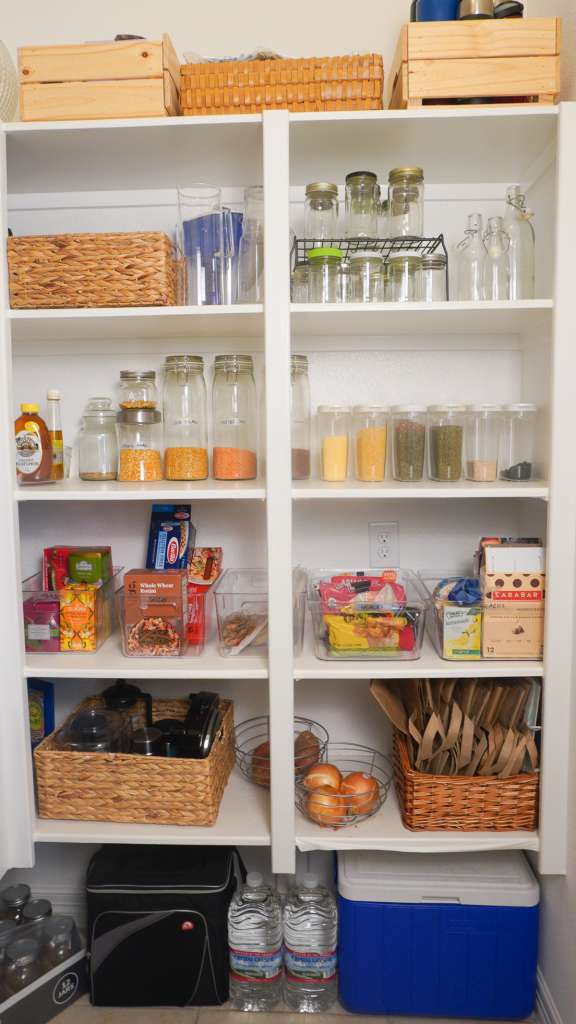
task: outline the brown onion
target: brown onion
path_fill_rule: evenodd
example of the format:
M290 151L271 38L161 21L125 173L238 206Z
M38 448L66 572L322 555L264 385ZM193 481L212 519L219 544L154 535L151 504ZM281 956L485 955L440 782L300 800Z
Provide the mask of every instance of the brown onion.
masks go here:
M379 798L379 785L376 778L361 772L353 772L343 779L340 789L340 793L347 796L345 803L350 814L366 814L371 812L377 805Z
M338 793L342 780L342 775L336 766L328 763L319 763L310 768L303 781L305 788L311 791L323 787L328 787Z
M329 787L321 787L312 791L307 799L306 807L309 817L323 827L334 827L341 825L346 815L346 808L341 806L343 802L339 794Z

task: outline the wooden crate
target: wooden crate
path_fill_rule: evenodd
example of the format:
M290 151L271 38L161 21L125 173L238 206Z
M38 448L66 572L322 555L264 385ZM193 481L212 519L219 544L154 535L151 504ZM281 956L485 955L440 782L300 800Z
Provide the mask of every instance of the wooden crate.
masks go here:
M18 62L20 85L20 114L23 121L37 121L172 116L180 114L179 99L180 65L169 36L165 34L161 40L126 40L93 44L29 47L18 49Z
M415 23L405 25L402 29L393 64L389 108L396 109L419 107L423 104L442 105L448 100L464 98L485 98L490 101L555 103L558 98L560 87L560 54L561 18L535 18L531 19L516 19Z

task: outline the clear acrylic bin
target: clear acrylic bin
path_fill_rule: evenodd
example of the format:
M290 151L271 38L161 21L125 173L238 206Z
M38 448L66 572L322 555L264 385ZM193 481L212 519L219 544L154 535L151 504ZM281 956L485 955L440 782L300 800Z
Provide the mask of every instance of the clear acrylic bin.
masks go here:
M413 660L420 658L423 639L428 599L419 580L412 572L400 569L380 570L311 570L309 574L308 599L313 622L316 656L323 660Z
M102 584L71 583L58 590L50 591L43 589L42 574L38 573L26 579L22 582L25 650L31 653L95 653L114 631L116 625L115 592L122 582L124 567L115 567L111 580Z
M153 614L147 614L144 606L142 617L129 627L126 622L124 594L124 587L117 594L118 614L120 624L123 656L133 658L168 658L202 654L204 645L203 641L188 646L188 621L175 612L174 606L167 605L162 614L158 614L158 602L154 601Z
M214 589L217 618L220 655L227 656L263 654L268 651L268 578L265 569L233 569L226 571ZM293 575L293 622L294 654L300 653L302 648L306 600L306 573L301 569L295 569Z

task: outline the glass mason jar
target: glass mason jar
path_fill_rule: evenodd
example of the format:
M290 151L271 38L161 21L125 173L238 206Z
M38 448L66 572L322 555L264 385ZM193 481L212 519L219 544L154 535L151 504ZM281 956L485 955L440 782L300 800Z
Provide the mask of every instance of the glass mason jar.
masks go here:
M445 482L459 481L462 475L463 431L465 411L463 405L453 404L429 406L428 412L429 462L429 474L431 479Z
M116 432L116 412L111 399L95 397L88 401L83 414L82 427L78 441L79 477L84 480L116 480L118 468L118 448Z
M308 253L309 271L309 301L313 303L334 303L338 302L339 271L343 255L340 249L329 247L320 247L312 250Z
M6 963L4 980L7 990L12 994L18 993L38 979L43 974L39 960L40 948L39 942L32 938L17 939L6 948Z
M350 262L346 259L342 259L337 273L337 303L347 303L353 301L352 294L352 279Z
M424 232L424 177L423 170L418 167L399 167L390 171L388 190L389 238L410 237L422 237Z
M345 203L346 207L346 236L350 238L358 238L362 237L373 238L378 237L378 220L380 192L376 173L365 171L350 172L346 177Z
M257 402L252 357L247 355L218 355L215 359L215 368L212 395L213 423L213 475L215 479L230 480L254 479L257 475Z
M158 395L156 385L156 371L140 371L122 370L120 374L120 409L157 409Z
M384 294L383 261L381 255L374 250L361 250L350 254L351 282L351 295L352 301L365 303L378 302L384 302Z
M521 403L503 407L499 466L501 480L520 481L532 479L534 468L537 406L526 403Z
M59 965L67 960L75 952L79 945L79 938L73 917L62 915L55 915L45 923L43 930L44 938L44 947L41 955L47 970Z
M335 238L338 234L338 188L336 184L321 182L306 185L306 195L304 213L304 238L318 241Z
M392 463L394 479L404 482L414 482L421 481L423 477L426 447L426 408L415 405L398 405L391 408L392 446Z
M388 302L416 302L421 300L421 275L422 259L418 254L410 250L391 254L388 263Z
M291 360L291 446L292 480L308 479L310 475L311 463L311 429L310 390L308 372L308 358L303 355L292 355Z
M470 405L466 410L464 443L465 449L466 478L472 481L483 482L493 482L497 480L498 474L498 461L501 418L501 407L493 404Z
M385 477L387 442L387 409L377 406L356 406L353 410L353 430L355 457L355 475L357 480L367 482L376 482L383 481Z
M305 303L309 301L309 264L307 262L296 264L292 272L291 279L291 301L294 303Z
M422 257L421 274L421 300L425 302L447 301L447 281L446 277L447 265L446 256L442 253L433 253Z
M2 919L12 921L17 924L21 923L24 908L31 896L31 891L29 886L23 883L8 886L0 895L0 906Z
M164 477L170 480L205 480L208 474L207 423L207 401L203 357L190 355L167 356L164 366Z
M332 405L318 406L318 430L321 459L321 480L335 482L341 482L347 480L350 419L350 413L347 407Z
M161 412L151 409L142 408L138 409L122 409L117 415L117 431L119 454L118 480L124 482L142 482L162 480L162 435Z

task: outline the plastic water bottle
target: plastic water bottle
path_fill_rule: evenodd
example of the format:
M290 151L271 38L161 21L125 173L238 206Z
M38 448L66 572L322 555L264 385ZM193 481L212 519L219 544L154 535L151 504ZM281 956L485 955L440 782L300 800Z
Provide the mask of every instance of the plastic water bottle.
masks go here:
M284 953L285 971L284 996L287 1006L292 1010L300 1012L325 1012L335 1003L337 992L337 908L335 899L329 890L320 884L316 874L305 874L301 883L289 895L284 910Z
M228 935L230 959L230 998L234 1009L248 1011L267 1011L273 1009L280 1000L282 992L282 913L278 894L263 878L260 873L250 872L245 883L237 892L230 905L228 915Z

